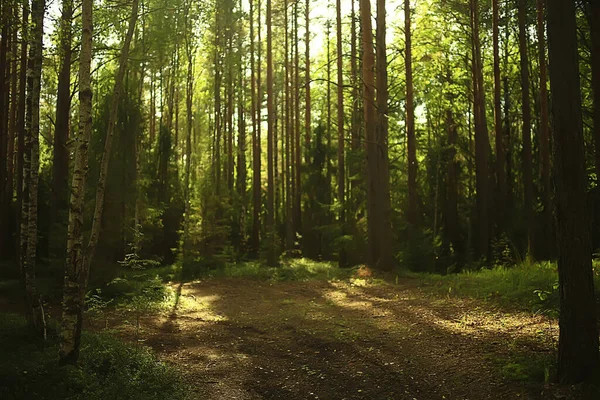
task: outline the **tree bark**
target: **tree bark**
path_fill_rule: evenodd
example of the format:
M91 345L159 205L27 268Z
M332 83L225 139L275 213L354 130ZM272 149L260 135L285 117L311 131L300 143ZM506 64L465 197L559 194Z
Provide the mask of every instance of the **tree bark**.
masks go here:
M82 18L83 28L82 49L80 59L80 129L71 192L71 207L69 215L67 254L63 300L63 309L59 355L61 364L74 364L78 361L85 292L86 292L90 268L100 234L105 192L112 142L116 125L119 99L126 70L130 46L138 15L139 0L133 0L128 29L119 60L119 67L113 91L111 108L96 193L96 201L89 241L85 249L83 247L83 205L85 190L85 182L88 159L88 147L92 126L92 96L90 72L92 45L92 14L93 0L82 0Z
M377 99L378 119L376 136L377 146L377 185L378 207L375 211L379 213L377 225L380 251L377 263L378 269L391 270L395 264L393 252L393 235L391 227L391 219L392 215L389 182L388 135L388 84L387 61L386 28L386 15L385 0L377 0L377 36L376 40L377 50L376 54L377 58L376 68L377 72Z
M267 224L268 246L267 263L272 266L277 265L277 258L275 234L275 191L274 168L274 150L275 146L274 141L275 134L274 129L274 123L275 115L273 89L273 62L272 39L272 0L267 0L266 7L267 43L267 79L266 83L267 89L267 134L268 138L267 155L268 164L267 169L268 180L267 201L267 216L266 220Z
M559 257L558 262L560 303L558 361L558 378L561 383L571 384L590 379L600 366L595 293L591 257L590 220L587 210L586 197L587 177L585 169L580 86L575 2L560 0L548 0L547 4L550 75L554 128L554 173Z
M479 30L479 0L471 0L472 48L474 103L475 141L476 207L476 221L477 243L476 250L478 255L486 260L490 259L490 209L489 205L490 187L489 152L490 147L486 120L484 87L483 86L483 71Z
M546 257L555 255L553 243L553 232L554 232L551 200L552 196L552 191L550 170L551 166L550 161L550 138L549 115L547 80L546 47L544 16L545 8L545 0L537 0L537 26L539 62L540 86L540 128L539 145L541 169L543 217L543 246ZM600 4L593 2L597 5L599 21L600 21Z
M494 108L495 138L496 160L495 164L497 187L496 191L497 195L495 204L496 210L496 223L499 234L503 233L505 228L506 214L506 191L505 152L503 138L502 111L501 106L501 94L502 86L500 72L499 33L499 0L493 0L492 4L493 14L492 22L493 24L493 45L494 67Z
M527 28L526 24L527 16L527 7L526 0L519 0L518 7L519 33L520 73L521 78L522 112L522 157L523 179L524 201L524 210L527 233L527 241L528 253L531 254L534 218L533 209L533 186L532 163L531 124L531 110L529 93L530 89L529 76L529 67L527 37Z
M415 120L414 113L413 73L412 68L412 50L411 27L411 21L410 0L404 0L405 26L405 59L406 81L406 119L407 141L408 163L408 221L414 228L417 224L419 219L417 189L417 174L418 168L416 152Z
M25 305L26 316L30 324L41 331L41 310L35 282L35 276L38 234L38 193L39 171L39 143L40 121L40 102L43 44L43 28L45 5L45 0L33 0L32 5L32 13L29 52L27 71L27 90L25 128L25 139L23 173L23 193L21 229L21 258L26 300Z
M58 80L57 102L53 151L53 216L57 216L58 213L67 208L68 200L69 156L67 146L70 128L71 86L72 32L73 6L73 0L63 0L62 5L62 12L60 26L60 49L61 63Z

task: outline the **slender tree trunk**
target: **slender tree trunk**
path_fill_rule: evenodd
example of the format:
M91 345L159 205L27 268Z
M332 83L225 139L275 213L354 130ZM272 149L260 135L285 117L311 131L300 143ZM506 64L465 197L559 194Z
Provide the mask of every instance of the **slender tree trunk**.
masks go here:
M489 150L490 146L489 141L486 119L485 104L485 98L483 84L483 71L480 40L479 33L479 0L471 0L471 11L473 63L474 100L475 146L476 186L476 212L477 216L476 220L477 232L477 254L487 260L490 258L490 210L489 203L490 189Z
M300 89L300 66L299 43L298 14L298 6L299 0L295 0L294 5L294 95L294 123L295 121L293 140L293 156L295 177L293 211L294 233L294 243L296 239L296 235L300 232L302 225L301 198L302 185L301 184L301 168L302 162L301 158L302 154L301 149L301 138Z
M344 119L343 66L342 29L341 0L336 0L336 27L337 49L337 114L338 146L338 201L340 204L340 209L338 218L338 222L340 226L340 234L345 236L346 209L345 176L345 146ZM343 240L339 249L338 263L341 268L347 265L346 253Z
M502 112L501 107L501 89L502 91L500 72L499 35L499 0L493 0L492 4L493 16L492 20L493 26L493 45L494 67L494 112L495 134L496 161L495 163L497 186L497 195L495 204L496 210L496 221L499 234L504 232L506 216L505 210L506 208L506 191L505 154L503 139Z
M36 289L35 276L38 230L38 197L39 165L40 102L42 64L43 46L43 28L45 5L45 0L33 0L32 5L32 14L28 63L27 68L27 88L25 130L25 139L23 177L24 177L21 228L21 257L26 299L25 308L26 316L30 324L39 330L41 329L40 304Z
M267 0L266 7L267 41L267 80L266 84L267 88L267 128L268 144L267 148L268 170L267 211L267 234L269 238L267 261L269 265L273 266L277 264L276 240L275 239L275 191L274 168L274 159L275 139L274 123L275 115L273 89L273 62L272 39L272 0Z
M72 0L63 0L62 5L62 12L60 26L60 46L61 64L58 81L57 101L53 155L53 215L58 216L57 214L67 208L68 198L69 156L67 146L70 127L71 87L72 30L73 8L73 4Z
M305 102L305 163L310 165L310 153L311 131L311 91L310 87L311 81L311 75L310 70L311 66L310 57L310 44L311 40L310 25L310 0L306 0L305 7L305 87L306 95Z
M186 52L188 64L187 65L186 88L186 128L187 132L185 142L185 181L184 185L185 211L183 247L183 260L186 264L189 260L190 239L191 199L191 193L190 182L191 168L192 146L193 116L192 112L193 100L194 78L193 70L194 60L192 40L187 34L185 40ZM190 19L189 11L191 7L191 0L188 4L186 1L186 29L189 33L192 25Z
M100 166L100 174L97 186L95 210L93 215L91 232L87 247L83 248L82 226L83 220L83 200L85 189L85 177L88 161L87 149L92 127L92 94L90 76L90 71L92 44L92 0L82 0L82 20L83 28L82 49L80 59L80 140L76 155L71 192L71 208L69 216L67 255L63 301L63 318L61 326L61 337L59 355L61 364L74 364L78 361L85 291L86 292L90 268L100 234L105 192L112 142L116 125L119 100L127 65L129 50L138 15L139 0L133 0L128 29L119 60L119 67L115 82L104 149Z
M6 160L8 156L9 133L7 128L9 115L8 93L9 89L8 80L10 73L10 67L7 61L7 55L9 50L10 44L9 36L10 34L8 21L11 13L11 4L8 2L0 7L0 106L0 160L3 160L0 164L0 243L7 243L10 235L7 222L10 199L7 187L8 176L7 175L7 163L3 161ZM0 257L4 256L5 246L0 246Z
M387 61L386 28L386 15L385 0L377 0L377 55L377 104L378 112L377 135L377 172L376 176L377 184L378 207L375 211L379 213L377 228L379 232L379 242L380 252L377 264L379 268L388 270L394 268L393 237L391 226L391 219L392 215L389 182L388 137L388 84Z
M586 201L587 176L585 171L584 142L582 127L581 99L575 2L560 0L548 0L547 4L550 75L554 128L554 171L559 258L558 259L560 303L558 361L558 378L561 383L572 384L593 378L600 365L595 293L591 257L590 227Z
M363 71L363 98L365 138L367 174L367 223L369 252L368 257L369 262L372 266L376 265L379 258L380 251L378 245L379 241L378 232L378 217L377 208L381 206L378 202L377 193L377 119L377 111L375 107L375 78L374 73L375 63L371 19L371 7L370 0L360 0L360 11L362 23Z
M252 124L252 155L253 175L252 179L253 197L253 219L252 226L251 247L252 251L258 254L260 249L260 222L261 200L261 185L260 162L260 149L261 145L258 136L258 131L259 117L257 113L259 109L259 105L257 99L257 84L256 80L255 51L254 14L254 0L249 0L250 12L250 46L251 84L251 102Z
M413 74L412 67L412 50L411 27L411 21L410 0L404 0L405 24L405 59L406 81L406 118L407 140L408 164L408 221L414 227L417 225L419 218L417 190L417 174L418 168L416 152L415 120L414 113Z
M22 40L20 51L19 86L19 99L17 123L18 136L17 141L18 148L17 152L16 163L17 201L17 209L19 213L17 228L18 237L23 238L24 236L22 232L23 218L22 210L25 199L24 186L24 182L26 178L25 173L24 157L25 151L25 138L27 135L25 127L26 113L27 62L28 40ZM23 0L22 15L22 38L28 37L29 33L29 0ZM20 239L17 248L17 258L22 266L23 248ZM22 273L21 280L24 285L24 277Z
M531 124L530 90L529 75L529 67L527 37L527 7L526 0L519 0L518 7L519 33L519 43L522 105L522 123L523 121L522 133L523 137L522 142L522 162L523 174L524 208L525 220L527 231L527 241L528 253L531 254L533 236L534 213L533 215L533 186L532 163Z
M541 168L542 190L543 220L543 230L544 234L543 246L546 257L554 256L553 245L553 218L551 201L552 195L552 191L550 173L550 141L549 114L547 80L546 46L544 17L545 7L545 0L537 0L537 24L539 63L540 85L540 116L539 145ZM593 2L598 5L599 23L600 21L600 4Z
M92 130L92 101L91 72L93 21L92 11L93 7L93 0L82 0L82 40L79 69L79 130L74 162L71 189L65 274L63 293L63 306L60 337L59 358L60 364L76 364L79 354L83 307L80 294L85 277L83 226L83 211L85 196L85 183L87 175L88 157L88 148Z

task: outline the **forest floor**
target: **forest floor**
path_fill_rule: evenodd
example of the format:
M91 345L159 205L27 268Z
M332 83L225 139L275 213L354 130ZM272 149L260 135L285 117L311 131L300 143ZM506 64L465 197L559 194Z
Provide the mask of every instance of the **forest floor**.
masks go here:
M120 335L130 340L138 339L155 350L161 358L179 369L194 391L189 397L200 399L424 399L556 399L583 398L576 388L565 388L543 383L549 374L558 332L556 323L542 316L504 310L480 301L455 298L441 298L424 288L419 279L403 278L395 284L360 278L338 281L280 282L226 278L213 278L196 282L171 284L176 297L170 309L162 313L142 317L140 331L136 334L134 325L118 319L109 321L109 328L117 329Z

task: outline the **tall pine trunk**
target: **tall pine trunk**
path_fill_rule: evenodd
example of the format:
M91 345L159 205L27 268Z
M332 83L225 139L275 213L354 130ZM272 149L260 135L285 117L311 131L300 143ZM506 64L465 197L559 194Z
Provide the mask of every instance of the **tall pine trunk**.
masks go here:
M58 84L55 129L53 148L53 207L52 218L59 218L63 211L67 209L68 196L69 156L67 146L70 128L71 88L72 30L73 8L73 4L72 0L63 0L59 37L61 63L58 80ZM57 229L51 227L52 232L59 233L58 237L62 237L61 233L63 229Z
M267 159L268 163L267 170L268 179L267 198L267 216L266 220L267 224L268 248L267 253L267 263L272 266L277 265L277 256L275 234L275 185L274 172L275 128L274 124L275 116L273 86L273 60L272 37L272 0L267 0L266 7L267 41L267 76L266 80L267 98L267 137L268 141L267 152Z
M527 235L527 243L528 253L531 253L532 248L534 216L533 211L533 186L532 163L531 124L530 86L529 79L529 67L527 39L527 7L526 0L519 0L518 7L519 35L520 71L521 82L522 110L522 158L524 201L524 212Z
M493 46L494 68L494 119L496 156L495 167L497 185L495 206L496 210L496 222L498 233L503 233L505 228L506 211L506 181L505 162L506 160L503 137L502 112L501 106L502 94L501 95L502 87L500 71L499 36L499 0L493 0L492 4L493 18L492 16L493 30Z
M336 24L337 70L337 118L338 140L338 194L339 210L338 221L340 228L340 236L345 235L346 210L345 191L345 144L344 121L343 64L342 31L341 0L336 0ZM347 265L346 252L344 246L344 241L340 241L338 261L339 266L343 267Z
M43 28L45 5L45 0L33 0L31 10L32 12L28 63L27 68L27 86L24 153L23 174L23 198L21 212L21 262L24 280L25 296L25 310L28 321L37 329L41 329L41 309L35 283L35 275L38 235L38 197L39 163L40 104L43 42Z
M590 379L600 366L596 305L591 255L590 227L586 201L587 174L585 170L578 46L575 1L548 0L547 4L550 75L554 128L554 173L556 200L556 213L559 255L558 260L560 303L558 361L558 376L560 383L571 384Z
M549 114L547 82L546 47L544 16L545 8L545 0L537 0L537 28L538 42L540 86L539 90L540 102L539 150L540 154L542 188L543 224L542 228L543 236L542 247L547 258L555 255L553 242L553 218L551 201L552 195L552 191L550 170L551 166L550 161L550 137ZM596 7L600 18L600 5Z
M417 174L418 168L416 150L415 121L414 110L413 76L412 65L412 49L411 26L411 21L410 0L404 0L405 26L405 59L406 81L406 122L407 142L408 164L408 221L414 228L419 220L417 189Z

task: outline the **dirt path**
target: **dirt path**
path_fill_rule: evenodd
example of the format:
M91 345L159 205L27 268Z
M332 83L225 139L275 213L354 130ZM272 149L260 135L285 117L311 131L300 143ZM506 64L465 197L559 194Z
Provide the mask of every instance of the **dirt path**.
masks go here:
M364 281L344 282L277 283L236 280L210 280L173 286L178 294L175 307L162 317L144 317L141 337L166 360L178 367L195 390L191 398L220 400L239 399L473 399L568 398L554 388L542 385L528 386L511 380L499 372L498 361L515 352L531 357L548 352L557 332L544 318L518 314L509 314L481 307L480 303L454 299L436 299L423 293L415 280L403 282L399 285L369 284Z

